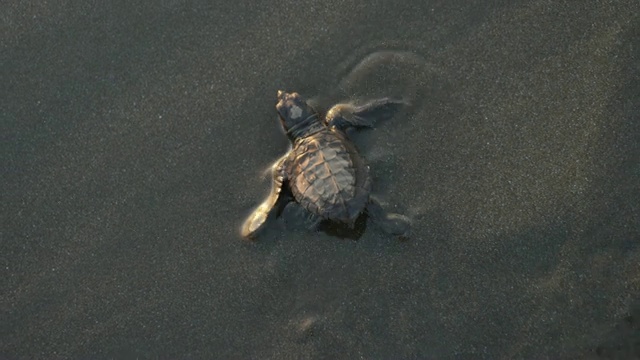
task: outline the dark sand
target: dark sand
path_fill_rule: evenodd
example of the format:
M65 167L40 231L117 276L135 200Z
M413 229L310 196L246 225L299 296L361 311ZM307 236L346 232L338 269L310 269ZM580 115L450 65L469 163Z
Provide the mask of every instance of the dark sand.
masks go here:
M2 177L0 267L0 357L7 358L356 358L631 358L640 354L640 160L640 6L637 0L583 1L477 1L339 2L147 1L148 5L73 0L40 2L11 0L0 3L0 101ZM261 172L288 148L273 109L277 89L301 92L323 102L389 95L407 97L413 105L376 129L358 134L358 144L371 163L377 194L391 207L414 217L412 240L400 243L369 226L358 241L274 225L257 244L239 239L239 225L269 188Z

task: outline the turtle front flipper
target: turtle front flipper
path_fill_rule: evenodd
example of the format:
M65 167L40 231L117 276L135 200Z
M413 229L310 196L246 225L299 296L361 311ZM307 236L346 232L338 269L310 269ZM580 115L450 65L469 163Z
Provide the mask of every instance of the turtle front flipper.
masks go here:
M408 217L400 214L392 213L387 212L376 198L372 196L370 196L367 206L367 212L369 216L374 222L375 225L377 226L387 234L397 236L401 238L408 238L411 226L411 222Z
M255 239L256 235L265 227L268 219L277 215L284 207L288 203L290 199L282 193L285 180L284 163L287 157L287 154L274 164L271 169L272 177L272 185L270 193L263 203L258 206L243 223L241 230L241 235L246 238Z
M324 121L327 126L336 128L343 130L348 127L373 127L376 122L389 119L403 106L409 104L401 100L396 100L389 98L382 98L370 102L363 105L357 106L350 104L338 104L334 106L328 111Z

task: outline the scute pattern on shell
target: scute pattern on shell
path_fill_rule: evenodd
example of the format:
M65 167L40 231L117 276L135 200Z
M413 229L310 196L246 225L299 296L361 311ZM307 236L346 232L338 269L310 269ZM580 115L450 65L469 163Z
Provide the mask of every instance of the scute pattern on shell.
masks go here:
M367 169L362 163L353 147L349 145L341 135L327 129L305 138L300 139L296 142L289 158L288 168L290 187L295 198L306 209L324 218L346 222L353 222L364 208L368 199L369 185ZM367 181L358 183L359 177Z

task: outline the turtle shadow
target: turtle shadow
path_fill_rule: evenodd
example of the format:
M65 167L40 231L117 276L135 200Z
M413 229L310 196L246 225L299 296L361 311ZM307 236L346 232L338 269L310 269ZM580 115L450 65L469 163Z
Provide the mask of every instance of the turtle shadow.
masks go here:
M321 218L309 212L296 202L292 201L287 204L277 218L285 232L296 232L310 235L315 232L321 232L329 236L344 239L358 241L366 231L369 215L365 212L361 213L356 220L353 226L339 222Z
M317 230L330 236L342 239L347 239L357 241L362 237L366 230L369 216L366 212L359 215L355 222L353 227L346 224L328 220L321 221L317 228Z

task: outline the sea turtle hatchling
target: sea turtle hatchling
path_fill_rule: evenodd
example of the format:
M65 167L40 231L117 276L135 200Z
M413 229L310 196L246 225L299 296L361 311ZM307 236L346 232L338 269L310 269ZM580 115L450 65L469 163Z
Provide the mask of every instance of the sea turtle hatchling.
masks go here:
M255 209L245 221L241 229L242 237L253 238L264 227L268 219L277 216L290 201L295 201L320 220L328 220L345 224L352 228L360 214L366 211L386 232L396 235L405 235L409 227L409 220L401 215L385 213L377 202L370 196L371 184L368 165L366 165L347 136L345 130L350 127L372 127L375 121L391 117L405 102L384 98L372 101L364 105L338 104L332 107L323 119L298 93L289 93L278 91L276 108L282 125L292 143L292 149L271 166L272 180L272 189L265 201ZM283 191L287 186L291 191Z

